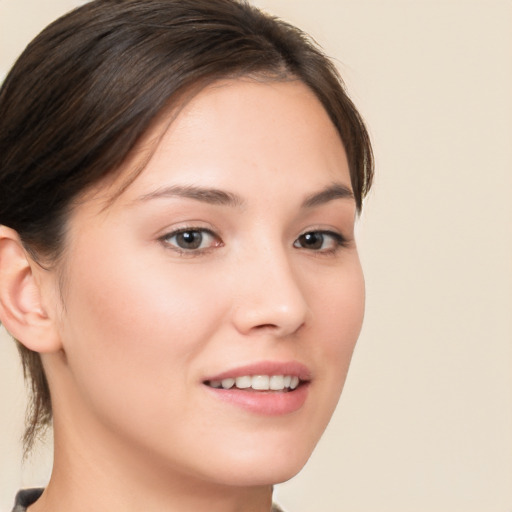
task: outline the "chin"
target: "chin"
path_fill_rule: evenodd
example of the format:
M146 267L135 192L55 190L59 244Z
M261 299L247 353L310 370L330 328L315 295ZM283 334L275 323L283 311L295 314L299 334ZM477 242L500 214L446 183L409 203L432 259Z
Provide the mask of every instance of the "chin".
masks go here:
M224 482L226 485L248 486L272 485L287 481L300 472L310 457L316 442L299 443L290 441L283 441L277 445L273 443L264 444L260 443L252 443L252 449L245 449L225 454L220 460L222 460L222 467L215 472L218 478L222 473Z
M248 467L246 463L243 468L237 467L235 472L225 476L225 484L232 486L248 487L272 485L286 482L298 474L308 460L309 456L301 460L280 460L274 459L266 463L259 466L253 464Z

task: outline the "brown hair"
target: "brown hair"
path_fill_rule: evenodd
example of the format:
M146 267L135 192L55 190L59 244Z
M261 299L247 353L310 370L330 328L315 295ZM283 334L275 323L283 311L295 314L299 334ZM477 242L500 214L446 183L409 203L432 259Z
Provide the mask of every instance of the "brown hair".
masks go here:
M117 170L162 109L179 101L180 93L222 78L253 75L276 79L299 79L309 86L322 103L339 133L346 149L357 210L370 187L373 173L373 156L367 131L359 114L345 92L343 83L335 68L318 47L299 29L261 12L244 1L230 0L95 0L67 14L50 25L29 44L6 78L0 90L0 223L16 230L28 251L39 261L55 262L64 246L66 219L73 200L86 189ZM25 449L29 450L37 435L51 420L51 397L40 356L18 343L25 375L32 390L24 439Z

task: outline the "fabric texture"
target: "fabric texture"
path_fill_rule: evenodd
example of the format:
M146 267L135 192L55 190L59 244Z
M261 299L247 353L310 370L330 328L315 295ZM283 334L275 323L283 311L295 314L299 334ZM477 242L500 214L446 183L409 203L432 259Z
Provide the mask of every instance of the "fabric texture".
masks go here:
M44 489L40 488L34 488L32 489L25 489L18 492L16 496L14 508L13 508L12 512L25 512L28 506L32 505L41 495Z
M44 489L40 488L35 488L33 489L25 489L18 492L16 496L14 508L13 508L12 512L26 512L27 507L34 503L41 495ZM271 512L284 512L280 507L275 504L273 504Z

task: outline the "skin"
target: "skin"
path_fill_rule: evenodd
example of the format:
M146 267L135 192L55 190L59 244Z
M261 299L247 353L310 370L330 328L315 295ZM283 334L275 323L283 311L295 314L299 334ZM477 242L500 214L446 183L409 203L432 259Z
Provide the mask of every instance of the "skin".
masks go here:
M43 354L54 407L55 459L51 481L41 499L29 509L33 512L56 510L83 511L269 511L273 484L289 479L303 467L324 430L339 399L364 313L364 282L354 239L355 201L339 190L351 188L347 161L342 142L324 109L311 91L300 82L258 82L247 79L213 84L194 97L169 125L169 117L160 121L115 180L100 184L77 202L69 220L68 238L62 261L50 272L40 272L37 278L42 304L54 330L55 347ZM204 383L205 379L236 367L263 361L295 361L307 366L310 375L305 403L290 414L260 415L220 399ZM159 140L157 149L143 172L118 198L111 200L149 144ZM230 202L182 196L190 187L215 188L237 198ZM199 249L180 249L174 231L186 228L204 236ZM300 236L310 232L326 232L321 246L309 247ZM336 184L338 193L317 195ZM303 204L316 193L318 201Z

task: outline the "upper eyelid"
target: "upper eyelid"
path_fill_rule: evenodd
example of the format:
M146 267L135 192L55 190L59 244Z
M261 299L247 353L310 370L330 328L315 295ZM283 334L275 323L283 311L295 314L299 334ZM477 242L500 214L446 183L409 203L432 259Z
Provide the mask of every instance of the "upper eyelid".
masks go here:
M312 233L319 233L337 238L340 238L346 241L350 240L350 237L348 237L343 233L339 230L331 228L308 228L300 233L297 237L298 238L307 234Z
M202 227L181 227L167 232L158 237L158 241L168 250L173 251L183 256L192 257L207 253L223 245L222 239L213 231L210 229ZM178 235L187 231L190 232L200 232L207 233L207 235L211 237L214 243L206 247L189 249L183 248L170 242L170 240Z
M308 227L300 232L299 236L309 233L323 233L337 235L343 236L339 229L328 227Z
M206 232L221 239L221 236L217 230L213 228L205 226L200 226L191 224L163 231L161 236L160 234L157 238L162 238L167 237L188 231L199 231ZM313 227L302 230L296 237L297 238L309 233L320 233L336 237L340 237L346 240L350 240L350 237L345 236L340 230L332 228Z
M341 249L345 248L349 248L353 242L353 238L347 237L339 231L331 229L310 229L301 233L294 241L293 245L295 246L295 244L301 237L310 233L319 233L325 236L330 236L333 240L337 247L330 249L312 249L304 247L297 247L297 249L306 251L318 255L322 255L331 254L337 252Z
M215 234L215 233L212 229L204 227L191 227L185 226L187 227L176 228L165 233L164 234L163 236L166 236L178 234L184 232L190 231L191 232L207 232L211 234Z
M220 240L220 236L214 231L210 228L202 227L183 227L179 228L167 231L157 238L161 239L167 239L180 234L180 233L191 232L201 232L206 233L212 237Z
M157 236L158 240L164 240L175 236L181 233L185 233L188 231L206 233L212 237L220 240L220 237L213 229L204 227L192 226L186 226L177 228L166 231L161 235Z
M224 245L223 238L216 229L191 223L191 224L178 227L166 231L157 237L160 241L164 242L170 238L184 232L190 231L203 232L216 239ZM352 237L347 236L338 229L334 228L318 227L310 227L300 232L293 240L293 245L301 237L309 233L320 233L326 236L329 236L333 238L342 246L349 244L352 240ZM198 249L200 252L202 249Z
M191 231L200 231L207 232L215 236L220 238L219 231L208 225L199 225L195 222L187 223L186 222L176 227L167 227L159 232L161 232L161 235L156 235L159 239L171 236L182 232Z

